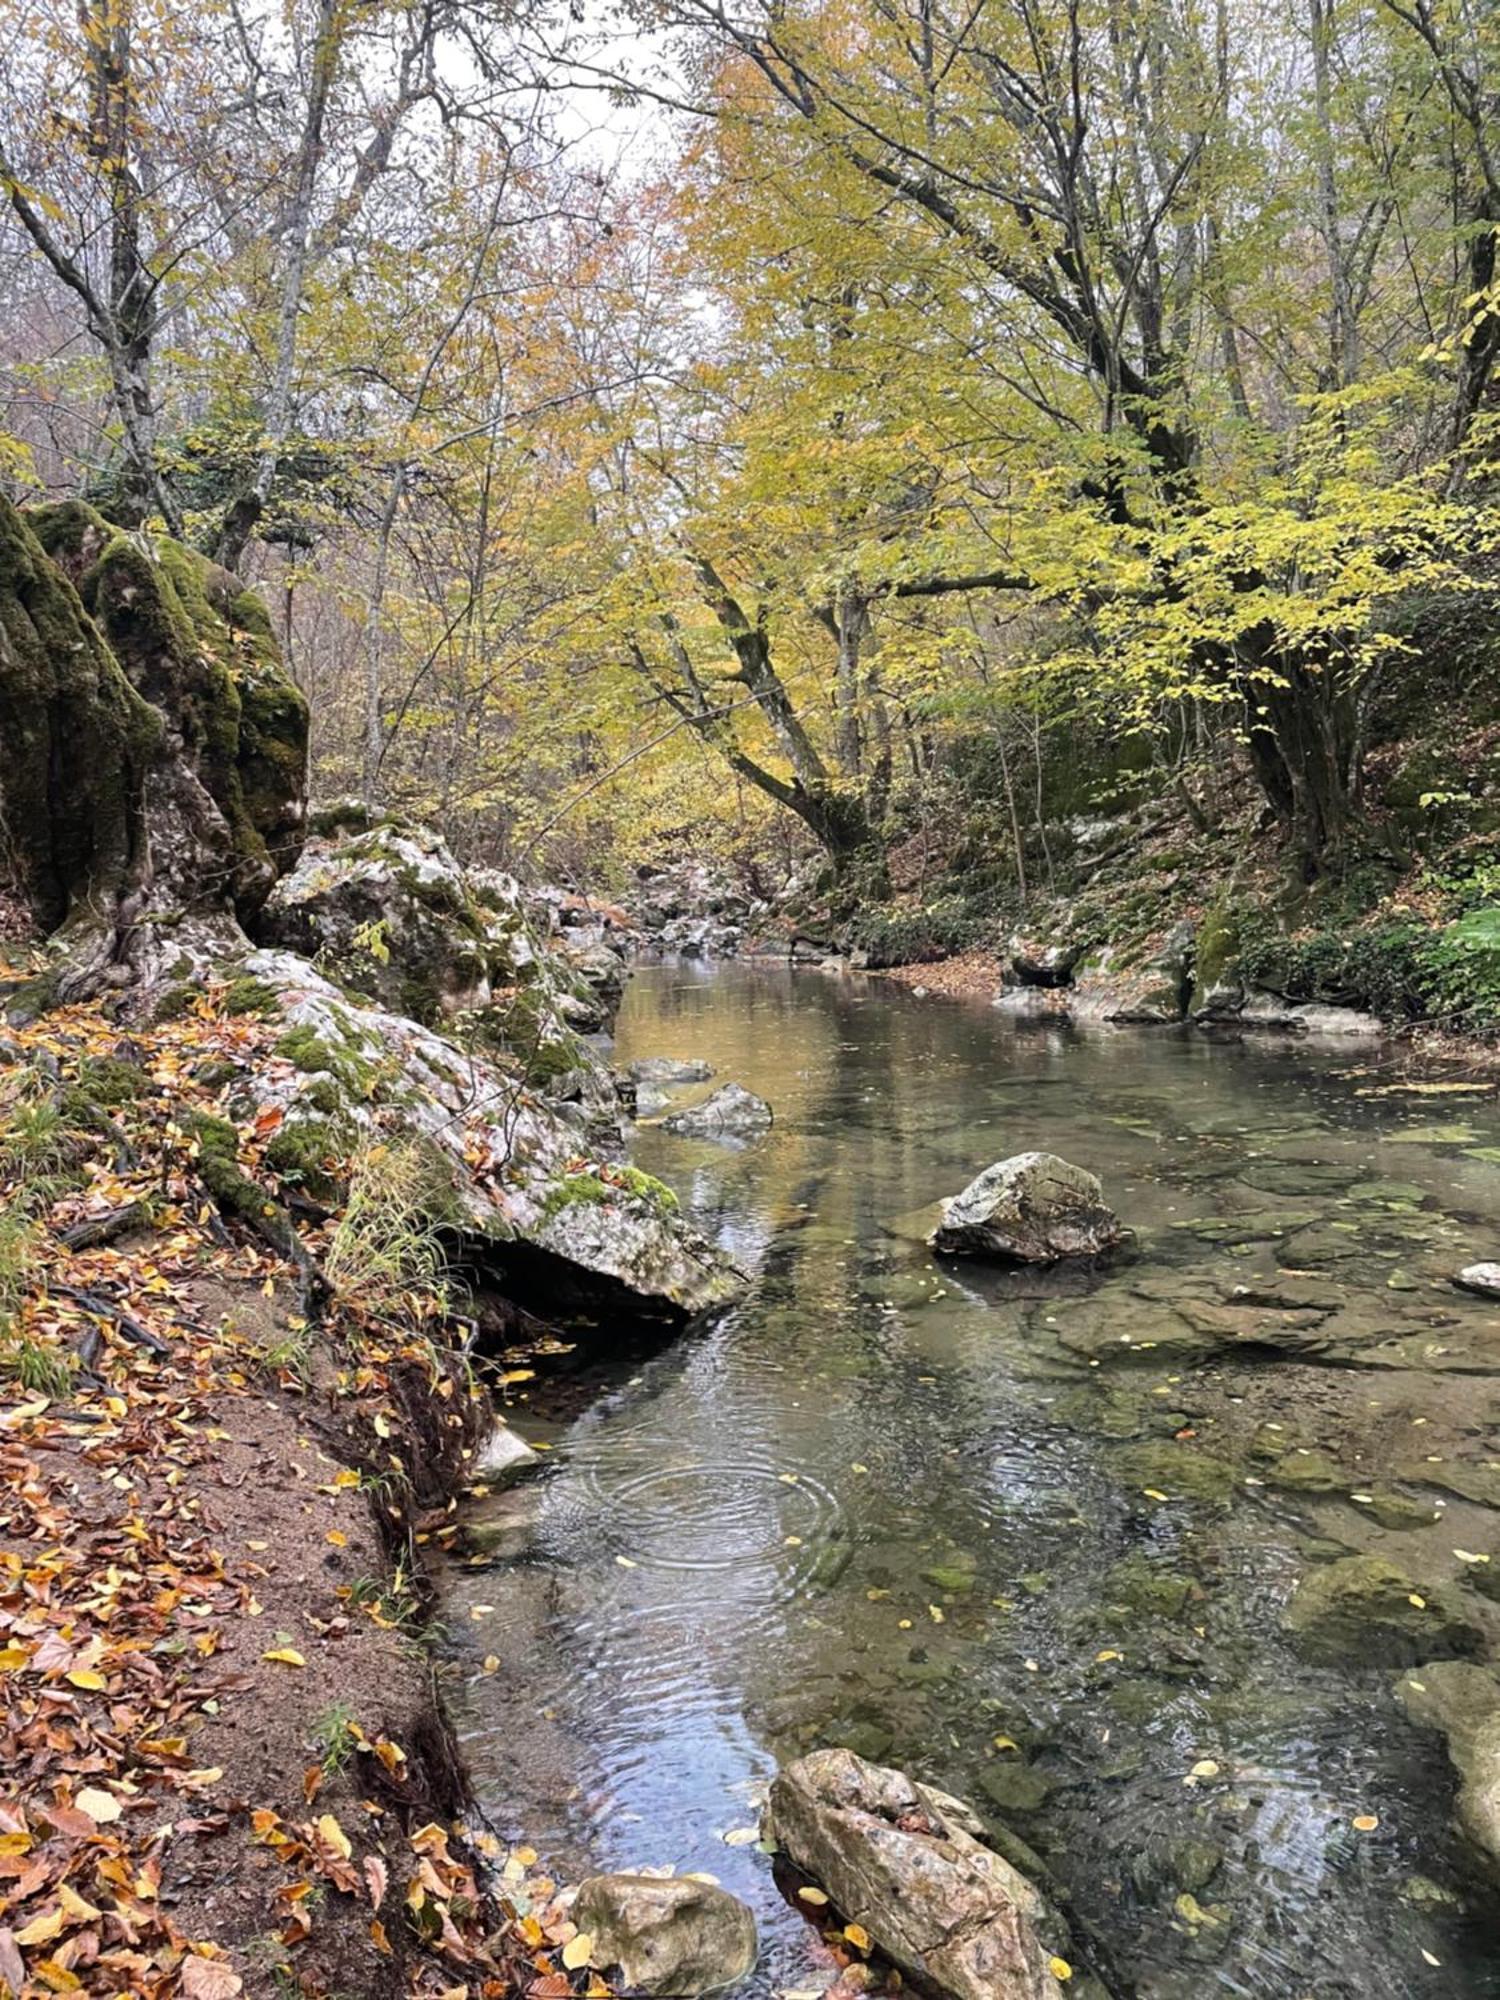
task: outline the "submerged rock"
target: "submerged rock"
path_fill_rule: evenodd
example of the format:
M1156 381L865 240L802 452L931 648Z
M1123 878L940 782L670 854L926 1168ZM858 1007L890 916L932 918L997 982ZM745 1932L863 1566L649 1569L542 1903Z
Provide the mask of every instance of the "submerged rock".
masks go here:
M1462 1830L1495 1868L1500 1869L1500 1682L1485 1668L1470 1663L1440 1660L1417 1667L1400 1679L1394 1693L1414 1723L1441 1731L1446 1740L1449 1757L1461 1779L1457 1816Z
M714 1074L712 1065L702 1059L686 1059L658 1056L636 1060L630 1065L629 1076L638 1083L663 1084L684 1084L707 1081Z
M474 1482L484 1484L493 1489L510 1484L542 1462L540 1456L506 1424L497 1425L475 1458L469 1474Z
M664 1120L665 1129L684 1136L714 1138L747 1138L767 1131L773 1123L772 1107L737 1083L731 1082L722 1086L702 1102L672 1114Z
M1302 1578L1284 1614L1283 1624L1305 1657L1322 1664L1353 1663L1399 1665L1425 1658L1438 1659L1469 1656L1481 1650L1484 1636L1454 1592L1444 1585L1420 1586L1396 1565L1374 1555L1349 1556L1311 1570Z
M937 1251L990 1257L1017 1263L1053 1263L1067 1258L1100 1256L1119 1242L1124 1233L1114 1212L1106 1205L1098 1179L1054 1155L1030 1151L991 1165L944 1205L942 1218L929 1240Z
M1061 1924L1034 1886L985 1842L981 1822L964 1803L891 1769L868 1763L847 1749L818 1751L781 1771L771 1786L767 1830L793 1863L823 1888L845 1919L860 1924L903 1974L952 2000L1059 2000L1063 1990L1053 1968L1057 1962L1038 1931L1061 1938Z
M598 1966L618 1968L622 1983L631 1990L654 1996L693 1996L731 1984L745 1977L755 1966L758 1950L755 1920L748 1907L719 1886L691 1877L617 1873L590 1877L579 1886L573 1907L573 1921L593 1939L593 1961Z

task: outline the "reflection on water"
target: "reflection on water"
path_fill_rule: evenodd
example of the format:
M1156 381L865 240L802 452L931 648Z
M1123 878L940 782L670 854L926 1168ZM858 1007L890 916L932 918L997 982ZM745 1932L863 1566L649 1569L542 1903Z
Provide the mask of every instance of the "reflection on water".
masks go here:
M1310 1564L1352 1551L1381 1552L1427 1583L1464 1576L1455 1548L1500 1556L1500 1515L1424 1484L1425 1464L1492 1452L1500 1311L1451 1290L1452 1269L1494 1251L1500 1196L1500 1121L1489 1094L1451 1100L1397 1093L1379 1063L1136 1031L1090 1040L1008 1028L987 1010L918 1001L892 988L742 968L658 967L636 975L619 1028L619 1055L699 1056L773 1102L775 1130L739 1151L642 1128L635 1153L758 1278L745 1307L651 1356L622 1362L580 1417L539 1383L517 1426L554 1446L541 1480L506 1500L488 1563L450 1578L460 1724L481 1795L500 1828L526 1836L562 1874L645 1863L709 1870L756 1906L767 1950L748 1994L820 1983L815 1935L776 1895L766 1858L741 1840L777 1759L841 1742L968 1796L1042 1855L1081 1931L1107 1940L1119 1989L1153 2000L1224 1994L1270 2000L1500 1996L1492 1895L1474 1887L1449 1828L1454 1785L1439 1741L1401 1719L1389 1667L1308 1668L1281 1639L1281 1607ZM1135 1255L1101 1276L1015 1277L933 1260L920 1243L921 1210L993 1159L1036 1145L1093 1168L1137 1236ZM1287 1484L1313 1450L1339 1461L1331 1492ZM1293 1353L1223 1343L1269 1325ZM1482 1621L1497 1608L1459 1580Z

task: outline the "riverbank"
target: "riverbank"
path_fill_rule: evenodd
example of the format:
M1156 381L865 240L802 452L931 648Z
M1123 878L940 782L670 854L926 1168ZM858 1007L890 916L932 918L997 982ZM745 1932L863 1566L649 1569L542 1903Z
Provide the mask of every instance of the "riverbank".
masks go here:
M300 1272L277 1250L225 1222L200 1176L203 1119L224 1117L214 1088L258 1024L210 1010L123 1039L93 1008L57 1011L7 1045L0 1161L6 1203L0 1245L0 1692L0 1994L81 1991L211 1999L570 1991L554 1956L571 1931L535 1882L526 1930L485 1885L517 1893L536 1857L502 1850L472 1810L427 1638L426 1550L443 1539L491 1422L489 1398L450 1339L441 1308L360 1279L313 1284L337 1218L305 1202ZM265 1117L236 1135L251 1166L275 1137Z

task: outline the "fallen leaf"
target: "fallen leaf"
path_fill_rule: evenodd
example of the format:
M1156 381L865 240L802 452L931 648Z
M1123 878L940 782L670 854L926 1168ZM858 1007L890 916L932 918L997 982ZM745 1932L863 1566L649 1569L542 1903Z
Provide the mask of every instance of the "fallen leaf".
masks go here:
M122 1812L121 1804L113 1794L98 1788L86 1787L77 1794L73 1802L75 1806L97 1824L107 1824L119 1819Z
M1364 1833L1376 1831L1380 1823L1377 1815L1365 1813L1353 1817L1351 1824L1355 1831Z
M585 1932L579 1932L562 1947L561 1957L564 1967L570 1970L576 1970L588 1964L594 1949L592 1934Z
M298 1668L303 1668L307 1665L304 1656L294 1648L290 1647L268 1649L261 1657L265 1660L279 1663Z
M799 1899L815 1907L820 1907L826 1905L829 1899L826 1893L820 1889L812 1886L800 1887L797 1893Z
M232 2000L243 1991L243 1982L226 1961L191 1955L183 1960L180 1970L182 1991L188 2000Z
M871 1940L866 1930L856 1922L845 1925L843 1937L861 1953L868 1953L871 1948Z

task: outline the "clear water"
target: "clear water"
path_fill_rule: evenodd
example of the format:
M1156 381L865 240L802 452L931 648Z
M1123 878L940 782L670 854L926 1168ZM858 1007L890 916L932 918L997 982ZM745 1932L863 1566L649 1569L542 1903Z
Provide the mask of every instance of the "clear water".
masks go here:
M1387 1492L1398 1467L1499 1453L1500 1311L1452 1291L1449 1273L1500 1248L1500 1111L1493 1093L1421 1097L1379 1058L1130 1030L1088 1039L1007 1025L984 1006L915 999L893 986L741 967L660 966L636 974L619 1025L618 1056L699 1056L773 1102L775 1130L739 1151L641 1128L634 1152L757 1277L749 1302L712 1326L644 1355L606 1324L516 1392L516 1427L552 1447L541 1480L499 1506L510 1527L489 1555L447 1578L457 1714L480 1795L499 1830L531 1842L561 1877L640 1863L709 1871L756 1907L766 1949L747 1996L829 1983L817 1934L777 1891L769 1859L742 1839L778 1759L841 1741L973 1799L1038 1851L1117 1992L1151 2000L1389 2000L1500 1997L1498 1906L1450 1829L1455 1784L1439 1739L1409 1725L1391 1697L1392 1667L1310 1668L1281 1635L1281 1608L1309 1563L1346 1551L1385 1553L1425 1584L1451 1579L1500 1641L1497 1607L1467 1585L1458 1549L1500 1557L1500 1515L1406 1479L1401 1492L1443 1505L1434 1527L1384 1528L1345 1493L1310 1497L1275 1485L1267 1464L1280 1449L1318 1448L1341 1460L1351 1490ZM994 1159L1033 1146L1090 1166L1138 1237L1134 1255L1103 1274L1017 1278L930 1257L915 1213ZM1301 1282L1338 1288L1332 1335L1379 1366L1192 1347L1176 1309ZM1134 1452L1152 1445L1233 1465L1228 1504L1151 1498ZM1188 1583L1186 1600L1159 1616L1120 1601L1144 1562ZM1209 1881L1194 1874L1184 1840L1223 1855Z

